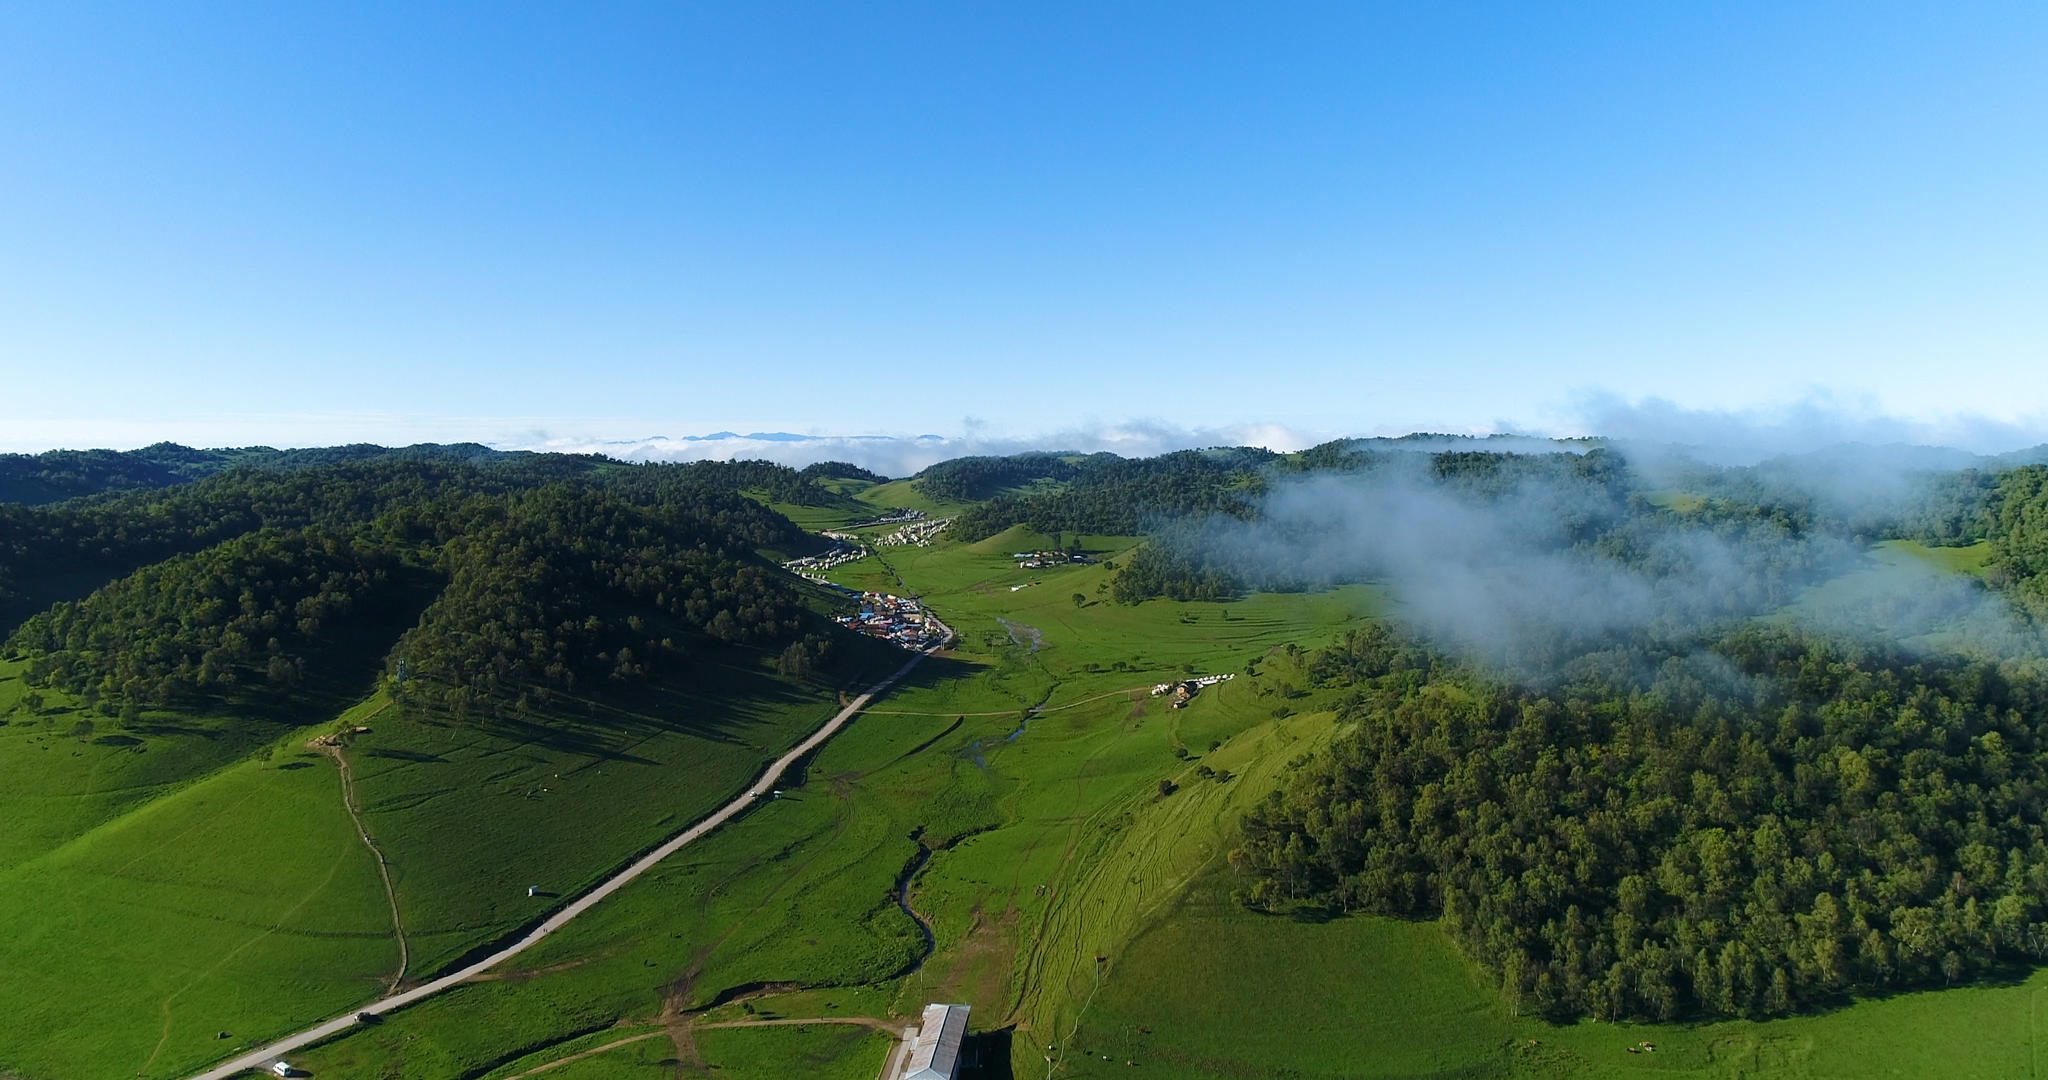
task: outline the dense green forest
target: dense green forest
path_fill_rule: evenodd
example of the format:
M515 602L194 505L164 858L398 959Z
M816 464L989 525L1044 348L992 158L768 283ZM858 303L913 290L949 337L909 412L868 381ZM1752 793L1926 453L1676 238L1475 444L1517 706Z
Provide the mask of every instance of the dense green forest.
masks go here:
M435 563L449 583L392 651L388 669L408 668L403 696L447 706L459 714L518 706L533 693L642 682L653 669L678 667L696 646L793 644L806 660L823 649L822 623L801 604L786 575L746 556L744 538L719 533L689 511L639 506L609 495L554 486L471 507L472 517L440 550Z
M1551 1017L1775 1016L1858 993L1957 982L2014 962L2048 960L2048 666L1940 660L1781 629L1744 628L1697 655L1591 656L1564 685L1541 691L1493 683L1374 626L1315 656L1309 666L1320 684L1348 688L1341 714L1356 727L1245 821L1244 842L1231 859L1248 877L1245 901L1270 911L1367 912L1434 918L1526 1009Z
M135 712L140 706L216 696L249 686L289 689L305 675L308 656L404 599L403 565L396 553L332 530L264 530L147 567L100 589L78 603L61 603L27 621L7 643L7 650L31 656L28 677L31 684L56 687Z
M610 468L590 459L535 456L481 466L429 461L354 463L295 470L236 470L177 487L31 508L0 506L0 614L9 615L6 653L28 657L31 682L88 695L108 716L193 700L244 701L289 690L308 673L342 664L364 676L381 663L410 700L463 712L519 709L533 694L636 684L700 648L745 644L779 649L786 665L806 670L830 656L830 627L809 611L791 581L755 553L808 550L817 540L736 489L794 472L762 463ZM381 645L365 653L364 634L382 634Z
M1258 909L1329 914L1355 910L1436 919L1526 1009L1551 1017L1653 1018L1778 1015L1894 988L1942 985L2048 959L2048 664L2036 631L2002 657L1915 650L1870 627L1820 629L1798 623L1702 620L1675 636L1645 632L1561 657L1558 676L1531 685L1454 660L1384 626L1364 627L1306 662L1315 684L1336 689L1350 732L1247 818L1233 862L1248 878L1242 898ZM2025 466L1985 482L1973 473L1957 477L1994 552L1987 603L2042 615L2048 557L2048 469ZM1749 507L1798 529L1816 527L1794 509ZM1706 509L1738 518L1724 493Z
M1253 448L1234 448L1226 450L1182 451L1149 458L1127 459L1101 453L1054 469L1048 464L1038 478L1065 480L1058 490L998 493L959 515L950 528L954 535L969 541L981 539L1020 523L1052 536L1064 531L1105 535L1136 535L1178 518L1216 513L1245 516L1264 485L1264 471L1278 456ZM990 479L970 484L948 474L948 480L964 490L987 490L998 486ZM969 476L994 478L1006 475L989 467L980 467ZM935 491L930 469L920 482ZM959 459L969 462L1013 459Z
M294 471L348 464L427 462L577 472L639 467L596 455L542 454L530 451L502 451L474 443L442 444L423 443L402 447L361 444L281 450L268 447L198 449L165 442L130 451L94 450L54 450L34 455L0 453L0 504L40 505L87 496L165 488L236 470ZM764 461L706 461L650 467L687 472L693 483L730 490L752 490L767 494L773 501L808 506L832 504L833 496L814 481L835 477L878 481L886 478L846 462L821 462L800 471Z
M829 460L814 463L803 468L797 473L803 480L812 481L823 479L849 479L865 481L872 483L886 482L889 478L879 473L847 462Z
M54 450L35 455L0 454L0 501L37 505L90 495L168 487L238 468L288 470L314 468L349 462L438 461L479 463L534 455L524 451L496 451L478 444L420 444L395 448L366 444L284 450L265 447L198 449L165 442L130 451L94 450Z
M78 499L38 508L0 502L0 631L9 630L34 611L90 590L73 587L80 580L97 584L173 555L189 553L260 528L289 529L386 518L378 527L390 535L429 535L435 527L420 508L471 495L500 495L552 482L598 488L638 504L690 509L759 548L800 552L816 542L787 520L736 494L743 490L776 491L779 484L799 485L808 499L833 497L788 468L764 462L705 462L675 465L629 465L589 456L523 455L493 459L482 465L432 460L354 462L291 470L237 469L176 487Z
M2013 470L1999 477L1987 516L1986 529L1995 554L1990 575L1992 582L2005 587L2035 619L2048 619L2048 467L2032 466Z
M917 475L916 484L931 498L955 501L972 501L990 498L1006 489L1026 486L1041 481L1068 481L1080 474L1081 468L1075 462L1076 455L1044 452L1034 452L1005 456L972 456L949 459L930 466Z

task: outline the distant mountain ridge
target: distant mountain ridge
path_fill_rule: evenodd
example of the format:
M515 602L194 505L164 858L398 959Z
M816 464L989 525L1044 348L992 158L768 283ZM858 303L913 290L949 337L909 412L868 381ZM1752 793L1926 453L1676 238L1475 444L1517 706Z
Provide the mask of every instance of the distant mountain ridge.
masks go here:
M0 453L0 502L37 506L85 496L166 488L238 468L294 470L348 462L427 461L485 464L507 460L555 457L628 463L670 460L659 448L685 444L736 443L731 460L773 459L779 464L840 464L836 449L846 449L856 462L845 467L865 476L949 474L1000 461L1013 472L1035 462L1103 456L1132 459L1159 455L1134 449L1086 451L1045 447L988 454L963 441L956 452L926 456L922 462L873 462L862 468L860 446L951 444L942 436L836 435L824 436L782 432L739 433L723 430L704 435L662 436L585 445L571 449L501 449L474 442L413 444L396 448L368 443L288 449L266 446L195 448L165 441L129 451L57 449L36 454ZM1965 469L1998 470L2048 462L2048 444L1991 456L1935 446L1847 443L1823 449L1772 455L1745 455L1761 469L1850 470L1876 465L1895 472L1947 472ZM1305 458L1360 453L1474 451L1488 453L1536 454L1613 447L1633 457L1647 446L1597 437L1561 438L1513 434L1467 435L1418 432L1403 436L1337 438L1299 452ZM1675 445L1653 449L1679 460L1702 464L1736 464L1712 448ZM820 462L801 452L793 456L751 443L812 447ZM678 460L728 460L728 455L698 453ZM1211 451L1234 449L1218 443Z
M266 446L199 449L165 441L134 450L53 450L38 454L0 454L0 502L40 505L88 495L163 488L200 479L236 468L295 470L347 462L412 461L484 462L535 454L524 450L499 450L476 443L435 444L425 443L396 448L364 443L283 450Z

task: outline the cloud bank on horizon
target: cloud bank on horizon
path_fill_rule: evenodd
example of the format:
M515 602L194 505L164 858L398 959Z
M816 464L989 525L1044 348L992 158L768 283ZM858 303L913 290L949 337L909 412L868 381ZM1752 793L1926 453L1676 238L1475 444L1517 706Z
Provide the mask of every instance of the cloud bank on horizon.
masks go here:
M1713 464L1748 465L1773 457L1814 453L1846 445L1931 447L1990 456L2048 443L2048 410L2002 418L1975 412L1909 417L1887 413L1872 400L1817 391L1789 403L1741 409L1689 408L1664 398L1650 397L1631 401L1613 394L1593 393L1579 397L1564 428L1623 444L1685 448L1694 457Z
M1214 446L1255 446L1286 453L1342 437L1389 437L1430 430L1454 437L1492 436L1487 448L1531 452L1558 438L1601 438L1628 449L1644 464L1666 459L1744 466L1779 457L1816 454L1841 446L1946 448L1950 455L1909 454L1922 467L1963 467L1976 455L2010 452L2048 443L2048 411L2006 419L1966 413L1912 418L1887 414L1868 399L1816 392L1791 403L1743 409L1691 408L1661 397L1632 399L1599 392L1582 394L1541 422L1500 419L1470 426L1365 424L1343 430L1270 422L1191 427L1155 418L1089 423L1043 433L1015 432L969 417L951 434L780 432L620 435L621 429L660 430L660 421L425 417L390 414L328 414L197 417L170 424L45 418L0 419L0 453L103 447L130 449L163 440L198 446L322 446L364 441L393 446L421 442L478 442L499 449L601 454L635 462L762 459L797 467L827 460L845 461L893 476L908 476L947 458L1037 451L1110 452L1132 457ZM1432 445L1411 440L1409 449L1429 449Z
M1644 463L1676 458L1720 465L1752 465L1775 458L1818 454L1844 446L1890 448L1900 467L1965 467L1974 456L2006 453L2048 443L2048 415L2006 420L1970 414L1915 418L1886 415L1868 401L1816 393L1789 404L1738 410L1695 409L1661 398L1629 400L1610 394L1585 394L1557 422L1529 424L1502 419L1476 428L1445 431L1450 437L1492 436L1488 448L1532 452L1557 439L1600 438L1628 449ZM1213 446L1254 446L1285 453L1341 437L1379 437L1408 434L1398 430L1336 432L1307 430L1277 423L1190 428L1154 419L1084 426L1038 435L995 433L970 419L961 434L916 436L762 433L628 439L586 438L536 432L526 440L494 443L501 448L603 454L628 460L663 461L758 458L798 467L826 460L845 461L893 476L908 476L941 460L971 455L1002 455L1033 451L1111 452L1131 458ZM1951 453L1899 454L1903 448L1927 448ZM1509 435L1526 441L1502 442Z
M691 437L656 436L629 440L581 438L542 435L525 443L498 443L498 448L599 454L630 461L679 462L702 460L763 459L797 468L827 460L848 462L893 477L910 476L940 461L967 456L999 456L1035 451L1111 452L1126 457L1153 456L1178 450L1218 446L1256 446L1287 453L1322 442L1322 437L1276 424L1251 424L1220 427L1183 427L1155 421L1134 421L1121 424L1079 427L1043 435L993 434L970 422L962 435L812 435L774 432L742 434L727 432Z

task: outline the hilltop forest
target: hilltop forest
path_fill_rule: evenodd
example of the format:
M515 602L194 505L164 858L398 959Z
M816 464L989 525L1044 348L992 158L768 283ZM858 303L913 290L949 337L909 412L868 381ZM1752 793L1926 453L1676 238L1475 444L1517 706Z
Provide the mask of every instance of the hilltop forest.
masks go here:
M81 695L107 716L134 718L142 707L282 697L312 673L384 671L404 698L461 713L523 711L536 695L635 685L653 665L675 665L695 650L742 643L785 650L788 664L808 670L832 653L827 628L790 579L754 553L804 550L816 541L739 489L819 489L792 471L763 463L608 468L585 458L518 458L483 467L447 461L387 461L288 469L237 469L175 487L71 501L38 508L0 507L0 611L13 624L3 652L26 659L29 683ZM388 653L364 656L361 642L381 635Z

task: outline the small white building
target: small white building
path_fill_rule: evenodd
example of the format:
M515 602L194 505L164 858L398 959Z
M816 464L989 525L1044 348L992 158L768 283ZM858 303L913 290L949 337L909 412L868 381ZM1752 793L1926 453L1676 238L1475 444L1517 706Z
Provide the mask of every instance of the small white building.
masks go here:
M954 1080L959 1071L962 1047L966 1033L970 1007L964 1004L946 1004L932 1003L923 1010L922 1023L899 1080Z

